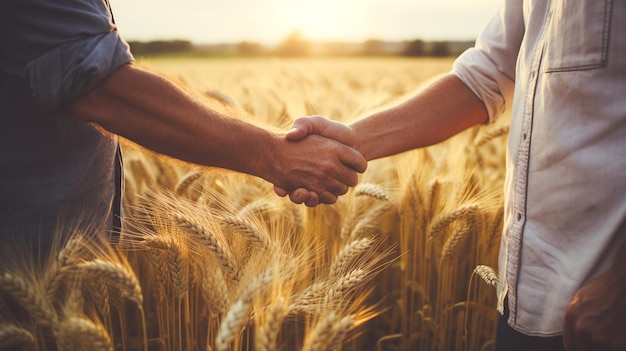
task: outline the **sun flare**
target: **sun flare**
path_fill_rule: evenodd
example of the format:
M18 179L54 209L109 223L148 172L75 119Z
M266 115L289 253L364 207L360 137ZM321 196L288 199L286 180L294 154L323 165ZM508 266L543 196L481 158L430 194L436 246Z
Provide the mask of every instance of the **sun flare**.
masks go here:
M289 4L283 8L283 13L282 20L289 24L293 30L299 31L302 35L308 39L318 40L323 39L341 39L350 35L347 31L346 20L354 10L347 8L339 3L315 1L300 1Z

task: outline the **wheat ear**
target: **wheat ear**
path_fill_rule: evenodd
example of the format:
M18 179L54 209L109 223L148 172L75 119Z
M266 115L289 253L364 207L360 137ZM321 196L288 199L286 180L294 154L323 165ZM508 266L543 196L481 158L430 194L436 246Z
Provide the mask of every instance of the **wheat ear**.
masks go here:
M474 143L476 147L480 147L484 145L490 141L501 136L507 135L509 131L509 126L504 126L499 128L491 130L485 133L477 140Z
M72 316L65 319L61 324L59 329L60 333L61 345L63 350L74 350L77 342L84 346L86 349L96 351L109 351L113 350L113 346L110 337L104 328L85 318Z
M198 171L189 173L182 178L180 180L176 186L175 189L175 193L178 195L183 195L188 188L197 180L204 174L201 172L196 172Z
M321 351L334 350L339 348L349 330L353 327L355 320L353 316L346 316L338 320L338 317L335 311L331 311L320 320L319 320L312 331L307 335L302 351Z
M334 329L332 338L330 340L328 350L334 350L339 349L349 331L352 329L356 321L354 316L349 315L342 318L338 323L334 325L333 329Z
M366 270L358 268L349 272L338 279L335 282L329 290L326 297L326 302L331 302L338 298L340 298L351 290L355 288L359 285L364 281L368 274Z
M271 351L276 350L276 342L281 326L282 322L288 311L285 297L279 296L269 308L266 314L264 323L257 329L256 342L255 347L260 351Z
M58 253L57 258L52 267L45 272L44 279L44 288L46 292L46 297L51 301L55 300L59 289L63 283L71 279L71 277L74 273L73 266L77 261L77 256L84 244L84 240L80 237L71 237L65 244Z
M220 270L216 270L210 274L204 273L202 276L200 284L200 288L207 305L210 309L211 312L215 312L219 316L225 315L229 300L229 294L227 285L222 273Z
M224 225L226 229L241 233L254 245L262 249L267 248L269 244L269 241L266 235L265 235L250 221L242 217L238 217L226 214L218 216L218 220Z
M189 288L189 262L185 258L181 247L174 239L168 240L167 259L167 265L170 279L175 294L178 299L183 299Z
M242 326L246 323L250 314L254 297L261 294L267 287L273 276L274 269L270 268L254 280L244 291L230 309L220 324L220 328L215 342L217 351L223 351L227 350L232 342L240 331Z
M386 201L390 201L389 197L382 187L376 184L370 183L363 183L356 187L355 192L355 196L367 196L379 200Z
M155 274L155 292L154 292L157 302L161 303L165 302L167 294L166 291L167 286L167 282L169 278L169 274L168 269L164 269L167 267L167 255L162 250L153 249L148 251L149 261L152 268Z
M351 242L343 248L340 251L335 258L330 268L330 277L338 277L346 268L351 261L360 254L368 250L373 244L373 240L368 238L362 238Z
M84 262L79 264L78 267L83 277L89 277L93 279L98 278L110 285L114 286L120 289L125 297L141 306L143 302L143 297L140 285L134 274L127 268L120 264L96 259L96 260Z
M498 283L499 279L497 274L496 273L493 268L486 265L477 265L473 271L476 274L485 282L490 285L496 287Z
M456 248L463 239L466 238L470 231L472 225L466 224L468 223L463 223L456 228L449 238L447 238L442 250L441 262L446 261L451 258Z
M292 313L300 311L316 311L321 307L324 298L328 291L328 283L325 281L320 281L312 284L300 293L291 297L288 309L289 313Z
M204 229L198 222L187 216L180 214L176 214L178 224L181 228L185 229L187 233L191 234L196 241L202 244L214 254L230 278L235 281L239 281L241 276L241 270L230 255L229 255L219 243L216 237L212 234Z
M479 208L475 203L468 203L460 206L451 210L441 212L440 214L436 216L431 227L430 232L429 239L432 239L436 237L450 224L455 221L462 219L473 220L473 216L478 212Z
M27 349L36 349L36 342L35 338L31 332L23 328L19 327L15 325L8 324L0 325L0 349L4 349L6 347L17 346L21 346Z
M49 301L45 299L44 294L35 284L29 284L23 279L8 272L4 272L0 277L0 289L10 295L34 318L36 322L44 326L55 327L58 321L57 315Z

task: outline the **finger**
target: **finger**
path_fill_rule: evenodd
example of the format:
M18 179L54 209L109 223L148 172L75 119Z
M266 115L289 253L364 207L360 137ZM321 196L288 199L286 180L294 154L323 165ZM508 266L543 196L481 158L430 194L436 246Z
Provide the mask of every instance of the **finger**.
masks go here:
M330 192L326 191L323 192L319 194L319 199L320 203L329 204L333 204L337 202L338 196Z
M314 192L310 192L310 196L308 200L304 204L308 207L313 207L317 206L320 202L319 196L318 194Z
M277 196L282 197L284 197L289 194L288 191L283 188L279 187L275 185L274 186L274 190Z
M301 188L299 188L289 193L289 197L292 202L296 204L301 204L306 202L310 198L312 193L305 189Z
M354 149L346 146L339 155L339 160L345 165L355 171L362 173L367 169L367 161L365 157L361 153Z

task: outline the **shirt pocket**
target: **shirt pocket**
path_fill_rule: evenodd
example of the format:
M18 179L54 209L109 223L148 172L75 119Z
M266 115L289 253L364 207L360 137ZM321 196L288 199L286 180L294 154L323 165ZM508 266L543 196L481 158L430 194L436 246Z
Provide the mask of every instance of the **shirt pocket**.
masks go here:
M606 66L609 46L609 39L613 0L578 0L574 1L564 0L554 0L552 5L550 22L548 28L548 38L545 49L545 72L559 72L602 68Z

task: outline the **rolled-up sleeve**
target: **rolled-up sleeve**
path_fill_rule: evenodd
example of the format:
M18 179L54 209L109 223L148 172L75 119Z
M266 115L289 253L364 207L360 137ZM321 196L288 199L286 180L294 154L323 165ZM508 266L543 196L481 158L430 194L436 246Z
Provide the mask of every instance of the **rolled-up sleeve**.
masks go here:
M474 47L467 50L457 58L453 65L453 72L484 104L487 110L490 122L492 122L505 111L513 96L515 80L516 63L519 50L524 33L524 21L521 15L522 0L510 0L505 3L483 30L479 36Z
M119 37L118 33L114 31L106 34L90 37L58 47L31 61L24 69L35 100L44 108L48 110L54 110L66 103L86 93L119 67L133 60L127 44Z
M128 45L120 36L114 23L107 2L103 0L67 0L61 1L39 0L1 0L0 5L0 43L4 49L0 54L0 68L2 73L25 80L36 103L45 110L50 111L55 110L87 92L122 65L132 62L133 58Z

